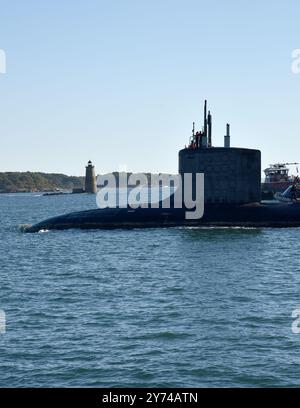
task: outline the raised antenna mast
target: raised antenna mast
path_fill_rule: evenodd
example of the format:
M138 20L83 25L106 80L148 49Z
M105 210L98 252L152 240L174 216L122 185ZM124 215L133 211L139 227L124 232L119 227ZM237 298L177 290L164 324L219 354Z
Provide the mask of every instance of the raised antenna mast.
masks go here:
M208 147L212 147L212 116L209 110L208 115Z
M207 135L207 100L205 100L204 107L204 136L206 139Z

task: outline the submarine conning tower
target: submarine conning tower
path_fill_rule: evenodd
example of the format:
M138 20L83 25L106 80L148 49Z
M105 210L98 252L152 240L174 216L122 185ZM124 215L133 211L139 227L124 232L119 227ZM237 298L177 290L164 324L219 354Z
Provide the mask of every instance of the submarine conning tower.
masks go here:
M86 166L85 185L85 192L88 193L93 194L97 193L97 185L96 180L95 169L91 161L89 159L87 166Z
M179 151L179 174L189 173L193 173L193 194L195 198L195 173L204 173L204 196L205 204L241 204L256 203L261 201L261 151L253 149L231 147L230 138L230 124L226 125L226 134L224 137L224 147L213 147L212 142L212 116L209 111L207 115L207 101L205 101L204 108L204 125L202 131L195 132L195 124L193 123L192 135L188 147Z

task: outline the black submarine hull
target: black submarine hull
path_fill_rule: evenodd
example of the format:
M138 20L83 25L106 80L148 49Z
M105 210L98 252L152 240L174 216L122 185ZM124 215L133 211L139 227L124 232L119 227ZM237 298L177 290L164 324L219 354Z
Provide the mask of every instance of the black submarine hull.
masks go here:
M74 212L48 219L33 225L26 228L24 232L37 232L43 230L62 230L75 228L84 229L105 229L128 228L161 228L181 226L185 226L244 227L266 227L275 228L300 227L300 203L292 203L261 204L257 203L244 205L206 204L203 217L199 219L186 219L186 211L191 211L184 208L180 209L173 208L169 209L159 208L112 208L88 210L78 212Z

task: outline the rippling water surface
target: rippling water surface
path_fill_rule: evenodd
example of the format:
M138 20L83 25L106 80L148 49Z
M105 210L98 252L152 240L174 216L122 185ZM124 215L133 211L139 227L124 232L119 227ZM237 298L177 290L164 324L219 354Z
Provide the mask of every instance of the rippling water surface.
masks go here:
M300 280L299 245L300 229L195 229L175 228L171 229L92 231L73 230L26 234L20 232L19 226L70 211L95 207L95 197L85 195L45 197L32 194L1 194L0 199L0 308L6 312L6 333L0 334L0 386L145 386L272 386L300 386L300 336L291 332L292 311L300 305Z

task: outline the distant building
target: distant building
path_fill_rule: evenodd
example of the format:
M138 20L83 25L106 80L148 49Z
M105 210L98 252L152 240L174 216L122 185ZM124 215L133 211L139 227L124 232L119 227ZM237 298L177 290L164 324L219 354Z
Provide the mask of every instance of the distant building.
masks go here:
M91 161L88 161L88 165L86 166L85 185L85 192L88 193L92 194L96 194L97 190L96 179L95 170L93 165Z

